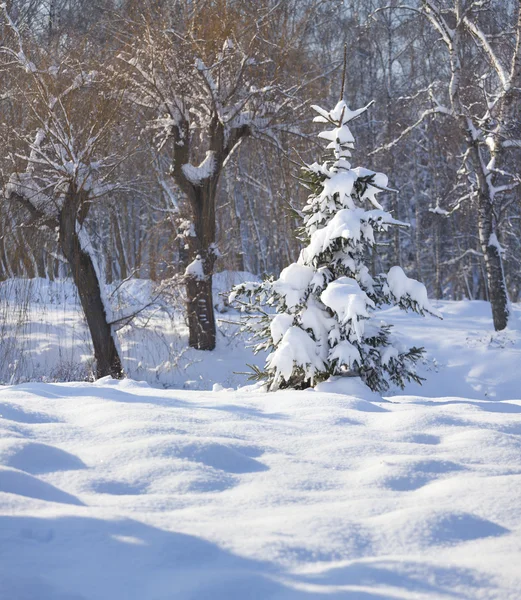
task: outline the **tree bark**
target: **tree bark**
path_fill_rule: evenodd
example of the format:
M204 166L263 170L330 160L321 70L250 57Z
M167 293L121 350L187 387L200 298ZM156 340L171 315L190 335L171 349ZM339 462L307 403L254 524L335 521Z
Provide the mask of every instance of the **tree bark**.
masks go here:
M216 343L216 325L214 313L212 287L212 277L216 258L215 249L216 228L215 209L215 200L219 175L219 171L212 177L205 179L201 185L194 187L191 201L192 213L195 236L190 237L191 256L199 256L202 261L204 277L187 276L186 286L187 296L187 307L189 330L189 345L194 348L202 350L214 350Z
M186 285L187 293L187 305L189 329L189 345L194 348L201 350L214 350L216 343L216 327L213 307L212 284L212 275L210 274L203 279L197 279L193 277L188 277Z
M440 215L433 215L435 222L434 228L435 228L435 241L434 245L435 253L435 284L434 286L435 298L439 300L443 298L443 291L441 269L441 261L440 232L441 228Z
M497 332L506 328L508 324L509 312L509 302L504 275L503 267L503 263L500 251L496 243L497 237L494 230L492 208L488 199L481 191L479 195L478 218L478 229L480 242L485 259L485 265L487 277L487 284L489 299L491 305L494 328Z
M475 167L478 201L478 234L481 247L484 256L487 284L487 289L492 312L494 329L499 332L507 327L510 311L510 307L504 274L502 257L498 245L497 229L495 225L494 205L487 176L483 171L482 165L486 164L481 155L478 141L474 139L471 132L467 130L467 138Z
M480 220L479 229L480 240L485 257L489 293L495 330L500 331L507 327L510 314L510 306L503 266L503 259L500 251L495 223L494 207L491 201L485 202L482 212L481 197L478 212ZM510 66L509 81L499 105L498 118L498 125L494 139L492 155L496 165L500 164L500 159L503 152L503 138L509 138L518 123L516 111L519 99L519 90L521 83L521 4L518 4L517 12L516 43ZM492 186L496 185L497 175L491 177Z
M121 234L121 230L116 212L114 209L111 213L111 219L115 244L117 259L120 271L118 275L121 280L127 279L128 275L127 263L124 246ZM140 267L140 261L136 264Z
M96 363L96 376L100 378L108 375L118 379L122 378L124 374L121 361L113 335L112 328L108 322L106 312L101 293L100 282L91 256L87 250L82 247L76 227L78 222L78 212L83 203L82 193L71 190L66 196L59 220L59 242L62 253L68 261L90 332L93 344Z

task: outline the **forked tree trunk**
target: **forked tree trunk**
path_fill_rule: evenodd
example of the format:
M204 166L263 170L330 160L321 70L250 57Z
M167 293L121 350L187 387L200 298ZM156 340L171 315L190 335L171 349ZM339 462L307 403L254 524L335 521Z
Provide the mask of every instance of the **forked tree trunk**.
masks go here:
M101 293L100 282L92 258L87 250L82 248L77 230L78 212L82 203L82 194L70 191L65 198L59 221L59 242L61 250L69 264L87 322L93 343L97 377L111 376L118 379L124 376L122 365L113 335L111 326L108 322L106 312Z
M199 350L214 350L216 343L216 323L214 313L212 290L212 277L217 256L215 245L216 237L216 197L219 180L226 159L243 137L247 137L250 133L249 127L245 125L232 130L225 136L224 126L215 115L208 129L208 141L209 149L206 160L212 160L211 168L195 177L188 177L184 168L190 165L191 150L190 145L190 130L188 121L183 121L174 131L175 139L173 160L171 174L177 184L186 195L190 203L191 213L195 235L188 237L190 257L192 261L199 255L203 272L195 276L186 276L187 307L189 330L189 345Z

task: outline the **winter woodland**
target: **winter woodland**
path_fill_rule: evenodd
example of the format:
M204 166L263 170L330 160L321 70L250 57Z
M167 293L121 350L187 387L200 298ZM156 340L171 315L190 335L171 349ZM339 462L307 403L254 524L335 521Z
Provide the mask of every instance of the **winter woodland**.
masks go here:
M521 3L509 0L0 0L0 597L9 600L216 600L337 598L358 600L520 598L521 332Z
M146 280L184 309L191 347L211 351L216 345L216 321L212 289L213 273L243 270L259 277L276 276L298 257L303 242L296 233L307 198L307 188L298 184L299 168L323 160L310 115L310 103L330 108L337 104L345 54L344 101L354 108L375 102L357 121L357 156L366 158L365 168L386 173L395 192L382 194L381 207L408 227L392 227L367 247L366 266L372 278L396 265L424 284L432 299L477 299L490 301L496 331L507 327L510 301L517 302L520 290L518 171L519 136L520 21L516 2L414 2L409 5L375 2L306 0L302 2L142 2L104 3L14 0L1 6L1 175L4 200L0 208L0 279L73 280L87 322L95 359L93 374L121 376L124 372L117 328L131 325L137 305L115 317L106 289L134 279Z

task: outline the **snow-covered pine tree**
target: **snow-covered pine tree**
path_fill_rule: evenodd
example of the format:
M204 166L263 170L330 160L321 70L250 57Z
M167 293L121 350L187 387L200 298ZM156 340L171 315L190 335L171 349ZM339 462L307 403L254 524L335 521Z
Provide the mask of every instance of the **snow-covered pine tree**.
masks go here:
M391 226L408 226L393 218L377 201L376 194L387 189L387 176L361 167L352 168L349 160L355 142L348 124L368 109L350 110L343 100L329 112L317 106L312 107L318 114L313 121L332 126L318 135L329 142L327 159L321 164L315 163L304 168L303 182L311 192L302 214L305 221L299 235L305 245L297 262L283 269L278 279L269 278L261 283L245 283L234 288L229 300L246 313L242 329L251 332L256 342L255 351L270 350L264 370L255 370L256 378L265 380L272 391L281 388L307 388L336 375L358 376L374 391L386 391L391 382L401 387L409 380L421 381L415 370L415 364L422 355L423 348L403 348L394 337L389 326L370 318L378 307L393 303L403 309L440 316L430 304L423 284L407 277L399 266L392 267L387 274L372 277L366 264L370 248L375 248L375 233L384 232ZM263 306L272 307L269 311L263 310Z

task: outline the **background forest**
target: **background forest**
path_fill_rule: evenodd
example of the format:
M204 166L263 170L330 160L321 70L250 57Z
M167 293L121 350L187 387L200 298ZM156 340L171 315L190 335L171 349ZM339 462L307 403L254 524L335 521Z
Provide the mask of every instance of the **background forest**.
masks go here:
M205 350L216 346L211 294L212 273L226 270L275 275L298 256L300 245L295 233L308 192L298 183L300 165L316 161L321 152L309 104L332 106L338 101L345 52L347 64L344 98L352 108L375 102L357 121L357 148L353 159L389 175L389 185L400 193L383 195L381 202L398 219L411 223L411 228L397 228L372 249L371 268L375 274L397 263L411 276L424 282L432 298L493 300L495 329L505 328L503 272L510 300L518 302L521 288L520 208L517 169L519 146L518 92L520 80L518 10L515 0L413 0L404 6L395 0L99 0L12 0L2 5L0 24L0 175L4 198L0 204L0 279L74 277L93 338L99 375L122 373L111 329L129 322L134 313L103 318L104 288L131 279L150 279L177 301L188 301L189 345ZM185 277L200 272L207 278Z

